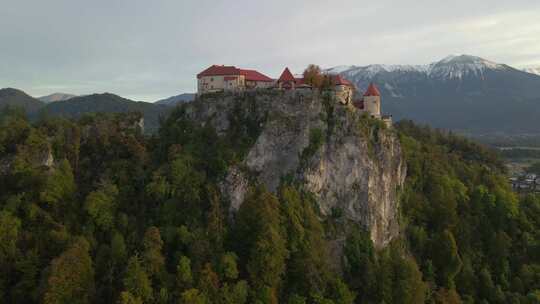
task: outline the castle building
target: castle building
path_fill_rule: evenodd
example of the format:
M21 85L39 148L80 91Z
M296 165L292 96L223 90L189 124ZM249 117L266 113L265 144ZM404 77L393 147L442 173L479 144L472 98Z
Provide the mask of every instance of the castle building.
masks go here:
M381 96L379 91L375 84L370 83L366 91L363 95L362 99L356 100L352 103L358 110L366 112L372 117L380 119L389 127L392 125L392 115L381 115Z
M235 66L213 65L197 75L198 94L226 91L231 91L233 92L242 91L246 89L269 88L273 86L275 81L271 78L255 70L251 70L236 68Z
M303 76L294 76L287 66L276 81L271 78L255 70L241 69L234 66L212 65L197 75L198 94L227 91L230 92L239 92L252 89L265 89L292 90L301 92L303 89L310 91L314 88L304 80ZM380 92L374 83L370 83L366 91L360 99L353 101L353 97L355 94L355 87L351 82L339 75L330 75L326 74L324 80L330 82L325 85L325 91L332 93L336 101L348 106L359 111L365 112L374 118L380 119L390 126L391 122L391 115L381 116L381 97Z
M353 84L346 79L341 76L342 75L336 74L338 75L333 75L331 76L331 80L334 86L334 88L335 94L338 100L343 104L349 104L352 102L352 98L354 94L354 90L355 88Z
M371 82L363 96L363 103L364 111L368 112L370 114L374 117L379 118L381 117L381 98L380 93L377 87L372 83Z
M276 84L277 88L287 90L293 90L300 85L303 84L303 79L298 79L293 76L293 75L287 66L278 79Z

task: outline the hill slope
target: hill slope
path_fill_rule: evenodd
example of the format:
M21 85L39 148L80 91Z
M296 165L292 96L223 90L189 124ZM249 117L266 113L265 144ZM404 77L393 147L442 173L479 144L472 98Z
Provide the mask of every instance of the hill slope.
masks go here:
M507 65L495 63L475 56L463 55L452 56L428 65L380 65L337 67L327 71L341 74L354 83L360 90L364 90L370 82L376 82L383 96L383 110L398 119L406 118L438 127L447 128L475 133L490 132L504 132L511 133L538 132L537 119L540 115L540 76L515 69Z
M44 106L42 102L28 95L23 91L11 88L0 89L0 109L1 109L7 106L11 106L20 107L26 110L28 114L34 113Z
M142 113L145 120L145 132L151 132L155 131L159 124L159 119L160 115L165 115L169 109L168 107L145 102L137 102L109 93L103 93L71 98L70 100L59 101L47 104L43 109L42 112L52 116L58 116L78 118L87 113L115 113L138 112Z
M156 101L155 104L161 104L170 106L174 106L178 104L179 103L191 101L195 99L196 94L192 93L183 93L183 94L172 96L168 98Z

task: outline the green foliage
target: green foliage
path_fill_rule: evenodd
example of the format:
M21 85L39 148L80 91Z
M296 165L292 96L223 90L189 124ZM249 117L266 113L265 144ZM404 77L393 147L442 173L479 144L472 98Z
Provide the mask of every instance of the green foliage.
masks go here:
M302 152L300 156L300 160L304 166L310 158L314 156L314 155L320 148L324 143L324 136L322 130L318 128L317 128L310 130L309 139L309 144Z
M91 115L78 120L50 119L32 125L20 114L8 111L0 115L0 274L0 303L81 303L100 302L135 303L423 303L536 303L540 287L540 197L533 195L518 197L508 187L503 164L491 151L458 136L404 122L396 124L409 174L400 193L403 234L384 249L374 249L369 233L346 219L337 207L326 219L320 214L313 196L290 178L273 194L258 185L254 185L237 213L230 212L229 199L220 191L228 166L238 166L260 133L265 120L252 97L247 95L230 112L231 128L219 136L209 123L190 121L184 107L179 107L163 123L158 135L144 138L133 124L138 115ZM300 157L309 159L332 134L337 118L333 103L325 102L327 133L316 128L310 131L310 143ZM393 132L367 117L359 119L360 134L376 144L382 132Z
M184 304L205 304L210 303L207 297L198 290L196 289L191 289L182 293L181 298L179 303Z
M146 302L151 300L153 298L152 291L152 286L147 274L144 269L138 256L134 255L128 260L124 278L123 281L123 285L126 291L128 292L138 301Z
M92 264L92 259L89 254L90 245L85 239L80 238L66 251L57 258L52 261L51 266L51 272L47 280L47 289L44 296L43 302L48 304L59 303L92 303L94 288L94 272Z
M117 206L117 202L116 201L118 193L118 189L115 185L106 183L108 184L103 185L97 190L92 192L86 197L85 206L86 211L96 225L100 228L107 231L114 227L115 214Z
M5 266L7 262L15 257L16 251L16 244L21 226L21 220L14 216L9 212L5 211L1 211L0 214L0 264Z
M482 302L501 303L525 301L525 295L530 292L535 284L523 284L524 280L529 282L529 271L522 272L527 262L538 266L539 256L531 253L538 249L537 245L525 240L538 236L540 226L528 206L536 206L538 198L532 196L519 199L511 191L504 176L505 168L494 153L485 148L453 134L416 126L410 122L401 122L397 125L407 163L408 175L402 199L402 212L407 222L406 233L407 240L414 257L419 261L424 278L430 282L430 300L439 303Z

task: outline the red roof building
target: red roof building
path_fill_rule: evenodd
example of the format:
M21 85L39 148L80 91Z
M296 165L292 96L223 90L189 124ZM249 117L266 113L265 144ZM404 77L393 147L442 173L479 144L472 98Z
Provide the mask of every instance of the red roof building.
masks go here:
M337 74L332 76L332 81L334 84L335 85L343 85L347 86L354 87L352 83L346 79L341 76L342 75Z
M245 76L245 80L248 81L268 82L272 82L275 81L271 78L255 70L252 70L240 69L240 75L241 75Z
M255 70L241 69L234 66L213 65L198 74L197 73L198 93L200 94L212 92L227 91L242 91L246 89L260 89L272 87L274 84L274 80L267 76Z
M206 69L197 75L198 80L199 78L206 76L221 76L240 75L240 69L237 68L233 66L216 65L212 65L212 66Z
M277 84L280 89L284 89L288 90L291 89L295 89L298 84L300 84L300 81L295 78L288 68L287 66L277 81Z
M371 82L368 88L364 94L364 96L380 96L380 93L377 87L372 83Z
M282 73L278 80L278 82L296 82L296 80L288 68L287 66L284 71Z

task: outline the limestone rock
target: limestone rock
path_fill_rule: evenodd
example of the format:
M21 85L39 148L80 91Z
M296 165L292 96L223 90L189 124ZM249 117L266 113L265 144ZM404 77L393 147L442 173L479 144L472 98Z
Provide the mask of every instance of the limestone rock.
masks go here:
M260 134L249 151L242 165L243 170L233 166L222 184L222 191L230 199L232 212L239 208L249 187L248 172L258 182L265 184L270 191L276 191L283 176L290 176L315 195L322 216L328 216L338 209L346 219L362 224L369 232L376 247L381 248L399 234L399 190L404 182L406 171L399 141L393 130L384 127L382 123L364 116L353 108L316 92L286 92L264 91L239 95L227 94L202 97L187 105L187 116L202 124L211 123L220 134L225 134L230 126L232 113L256 120L261 128ZM317 147L310 138L312 133L323 138Z

